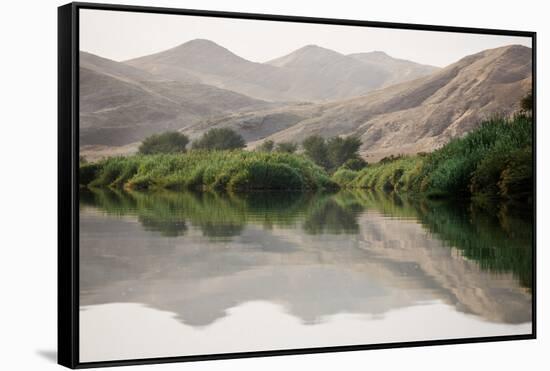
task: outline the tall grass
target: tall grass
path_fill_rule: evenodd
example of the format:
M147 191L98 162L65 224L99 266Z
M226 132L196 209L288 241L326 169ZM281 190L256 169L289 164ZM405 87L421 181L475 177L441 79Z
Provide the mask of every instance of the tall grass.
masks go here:
M518 199L532 202L532 187L533 183L532 164L532 118L527 115L517 115L511 118L496 117L483 123L480 127L462 138L454 139L441 148L429 154L423 155L397 157L391 161L372 165L356 173L343 168L334 174L333 179L341 186L351 188L364 188L376 190L406 192L435 197L446 197L453 196Z
M338 187L328 176L324 170L302 155L283 153L249 152L240 150L228 151L216 151L194 150L184 154L138 155L134 156L110 158L94 164L87 164L80 167L80 184L92 187L122 187L132 189L182 189L205 190L232 190L236 191L265 189L276 190L330 189Z

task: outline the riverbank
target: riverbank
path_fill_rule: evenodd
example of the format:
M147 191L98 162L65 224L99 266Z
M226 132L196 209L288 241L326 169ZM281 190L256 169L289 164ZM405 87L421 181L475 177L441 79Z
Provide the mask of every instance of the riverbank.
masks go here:
M468 197L486 199L505 199L520 200L532 204L533 199L532 118L527 115L517 115L511 118L494 118L483 123L480 127L461 138L453 140L441 148L431 153L412 156L399 156L387 159L358 171L343 169L337 171L332 178L342 188L362 188L380 191L388 191L434 197Z
M109 158L95 163L80 166L79 179L81 186L135 189L175 189L245 191L256 190L304 190L355 189L359 188L433 198L476 198L482 201L501 200L512 200L531 205L533 201L532 119L530 115L518 115L511 118L495 118L487 121L464 137L452 140L441 148L431 153L386 158L375 164L371 164L360 170L351 170L343 166L331 175L303 154L274 152L192 150L186 153L153 155L139 155Z
M193 150L182 154L140 155L109 158L100 162L82 165L79 172L79 182L81 186L138 189L172 189L241 191L254 190L310 190L335 189L339 187L325 171L303 155L284 153L251 152L242 150L222 151Z

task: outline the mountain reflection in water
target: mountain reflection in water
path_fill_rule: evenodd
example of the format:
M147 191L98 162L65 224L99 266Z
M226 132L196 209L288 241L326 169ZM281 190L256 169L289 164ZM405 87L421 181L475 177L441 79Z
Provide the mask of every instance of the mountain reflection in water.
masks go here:
M231 316L233 309L255 303L272 303L303 326L328 324L332 319L345 314L361 315L362 321L382 323L396 311L411 308L429 317L435 303L444 306L446 312L497 325L517 325L531 323L531 294L532 236L531 219L523 215L512 215L504 207L489 213L475 207L430 201L412 201L393 195L359 192L319 193L261 192L238 195L230 194L179 192L142 193L107 190L80 190L80 303L83 314L97 310L105 311L105 305L140 305L170 314L183 325L198 329L205 328ZM302 338L303 347L318 346ZM362 343L369 343L371 339L365 334Z

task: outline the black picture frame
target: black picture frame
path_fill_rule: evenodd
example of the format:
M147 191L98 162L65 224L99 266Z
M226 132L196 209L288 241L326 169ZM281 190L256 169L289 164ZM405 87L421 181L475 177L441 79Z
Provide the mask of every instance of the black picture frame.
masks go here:
M536 339L537 320L536 309L536 149L536 32L478 28L471 28L413 24L364 21L341 19L320 18L229 12L88 3L77 2L58 7L58 363L69 368L82 368L194 361L334 352L456 344ZM201 16L258 20L357 26L399 29L530 37L532 42L533 77L532 81L533 103L533 168L534 176L533 193L534 199L533 220L532 315L532 334L518 335L402 342L298 349L294 349L186 356L92 362L80 362L79 355L79 189L78 181L79 117L79 13L80 9Z

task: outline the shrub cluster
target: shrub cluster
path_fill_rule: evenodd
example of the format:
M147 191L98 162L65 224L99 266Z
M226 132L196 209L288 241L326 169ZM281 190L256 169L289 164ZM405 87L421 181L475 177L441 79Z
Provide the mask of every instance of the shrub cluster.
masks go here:
M195 149L201 149L224 150L243 148L247 145L243 137L231 129L225 128L214 128L209 130L199 139L192 143L192 147Z
M154 134L144 139L139 148L138 153L146 155L158 154L181 153L185 152L190 139L184 134L174 131L168 131L158 134ZM246 145L244 138L235 131L228 128L213 128L204 133L201 137L192 143L192 148L197 149L226 150L244 148Z
M185 135L178 132L170 131L159 134L155 134L150 136L143 141L139 148L139 153L144 154L171 153L185 152L189 140Z
M352 166L367 165L361 162L358 152L361 145L360 139L352 136L344 138L338 136L327 139L314 135L305 139L302 144L305 154L317 164L332 173L344 164L351 160L355 161Z
M192 150L184 154L166 154L109 158L98 163L87 165L80 168L80 183L85 186L96 187L102 186L115 187L123 187L131 189L143 189L164 188L168 189L233 190L237 191L263 189L283 190L288 189L329 189L338 187L322 169L302 155L279 152L270 153L262 152L249 152L240 150L228 151L214 151Z

